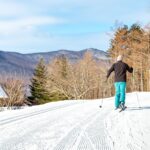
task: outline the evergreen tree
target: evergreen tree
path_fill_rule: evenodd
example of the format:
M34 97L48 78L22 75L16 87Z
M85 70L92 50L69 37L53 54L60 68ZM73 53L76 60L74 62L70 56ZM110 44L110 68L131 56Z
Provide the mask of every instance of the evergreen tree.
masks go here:
M41 104L46 102L50 99L49 98L48 92L46 88L47 78L47 71L45 63L43 58L41 58L34 71L33 78L31 79L31 83L30 87L32 98L32 102L37 104Z

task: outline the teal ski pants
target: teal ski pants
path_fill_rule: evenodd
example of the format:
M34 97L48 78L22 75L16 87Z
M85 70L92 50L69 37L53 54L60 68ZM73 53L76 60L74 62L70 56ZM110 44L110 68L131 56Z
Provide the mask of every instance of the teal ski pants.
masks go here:
M121 102L124 104L125 104L125 100L126 88L126 82L115 82L115 107L118 108Z

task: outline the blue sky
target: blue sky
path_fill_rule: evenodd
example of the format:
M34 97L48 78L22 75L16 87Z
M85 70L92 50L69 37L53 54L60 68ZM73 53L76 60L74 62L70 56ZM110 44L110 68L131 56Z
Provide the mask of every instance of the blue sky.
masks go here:
M105 51L108 49L111 36L112 30L116 22L122 23L130 25L136 22L140 23L143 26L150 22L150 0L85 0L0 0L0 50L9 51L13 51L23 53L41 52L50 51L61 49L75 50L79 50L87 48L97 48Z

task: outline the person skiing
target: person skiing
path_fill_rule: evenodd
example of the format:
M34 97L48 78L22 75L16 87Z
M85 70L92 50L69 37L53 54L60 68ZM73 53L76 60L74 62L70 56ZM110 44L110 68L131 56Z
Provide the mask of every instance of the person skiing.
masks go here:
M121 55L120 54L117 58L117 62L113 64L109 70L108 69L107 75L107 79L108 79L110 75L114 70L115 74L115 84L114 82L115 90L115 109L122 108L120 109L124 109L126 108L125 103L126 86L126 72L129 71L127 72L131 73L133 72L133 68L128 66L128 64L124 63L123 60L123 56Z

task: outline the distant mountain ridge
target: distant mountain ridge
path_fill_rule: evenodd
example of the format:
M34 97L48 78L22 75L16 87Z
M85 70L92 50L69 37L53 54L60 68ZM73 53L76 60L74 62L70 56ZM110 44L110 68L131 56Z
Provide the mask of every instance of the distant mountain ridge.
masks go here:
M27 54L23 54L15 52L12 52L0 51L0 74L5 73L17 73L25 75L29 75L29 76L33 74L33 71L40 58L43 57L47 63L48 62L61 55L65 55L70 61L74 62L80 59L84 56L85 52L92 52L93 54L94 59L105 61L109 60L108 59L108 57L107 53L101 50L96 49L92 48L88 48L90 49L86 49L78 51L65 50L63 49L55 51L47 52L35 53Z

